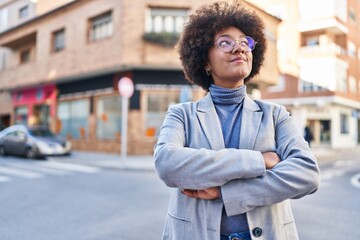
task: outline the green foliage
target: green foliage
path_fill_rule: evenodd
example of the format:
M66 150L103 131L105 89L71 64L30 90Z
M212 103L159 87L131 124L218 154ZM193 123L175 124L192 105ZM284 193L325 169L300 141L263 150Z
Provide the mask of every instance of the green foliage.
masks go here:
M179 38L179 34L178 33L168 32L158 32L160 33L154 32L147 32L149 33L144 33L143 38L145 41L156 44L161 45L168 47L174 47L177 42Z

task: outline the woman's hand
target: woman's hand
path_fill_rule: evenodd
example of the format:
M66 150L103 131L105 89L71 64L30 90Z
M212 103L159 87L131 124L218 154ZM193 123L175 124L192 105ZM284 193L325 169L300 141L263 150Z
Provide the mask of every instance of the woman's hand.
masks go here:
M199 190L183 189L181 192L185 195L192 198L196 198L208 200L213 200L219 198L220 198L220 188L218 187L213 187L207 189Z
M274 152L264 152L266 153L262 153L262 157L263 156L266 168L266 169L270 169L274 167L275 165L281 161L281 160L278 155Z

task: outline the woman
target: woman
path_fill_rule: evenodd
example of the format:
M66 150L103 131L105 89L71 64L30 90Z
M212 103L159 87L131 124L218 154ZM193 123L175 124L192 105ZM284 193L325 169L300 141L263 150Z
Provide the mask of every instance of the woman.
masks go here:
M180 240L266 239L267 240L298 239L289 199L299 198L316 191L319 185L319 171L315 158L304 139L298 131L284 107L274 104L251 100L246 94L246 83L258 73L263 62L266 45L263 22L256 14L247 10L239 3L216 2L198 9L190 18L185 27L178 45L181 60L186 78L209 92L204 98L196 102L179 104L170 108L164 120L158 141L154 148L155 165L158 175L171 190L169 208L164 230L163 239Z

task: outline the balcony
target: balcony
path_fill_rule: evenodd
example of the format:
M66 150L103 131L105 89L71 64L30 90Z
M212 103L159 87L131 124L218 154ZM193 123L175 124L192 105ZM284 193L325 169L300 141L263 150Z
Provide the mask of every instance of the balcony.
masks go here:
M302 53L299 59L300 79L306 82L314 84L322 88L332 91L339 91L341 92L345 90L343 86L344 81L346 84L348 65L348 63L336 57L339 49L335 47L335 48L327 50L330 52L328 52L323 49L317 48L319 49L313 48L314 49L306 48L302 49ZM308 50L312 50L310 55L310 51Z
M346 27L347 17L347 1L329 0L299 0L299 14L300 16L298 29L301 33L321 30L322 31L328 31L336 35L348 34L348 28Z
M306 46L301 47L299 52L299 56L301 59L304 58L317 58L328 57L332 57L336 58L342 55L346 55L346 50L342 47L338 45L333 43L333 44L324 45Z

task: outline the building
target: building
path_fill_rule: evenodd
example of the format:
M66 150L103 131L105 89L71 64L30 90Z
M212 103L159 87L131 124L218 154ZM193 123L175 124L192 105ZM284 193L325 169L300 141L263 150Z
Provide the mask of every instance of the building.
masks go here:
M134 80L135 92L129 100L130 104L128 118L128 154L151 154L156 141L159 129L169 105L182 101L197 99L204 95L203 90L191 85L184 80L179 58L174 46L176 42L189 13L205 1L181 0L177 1L145 0L132 1L128 0L77 0L64 2L61 6L45 11L28 21L0 33L0 46L8 49L11 54L6 60L8 65L0 71L0 90L11 95L10 123L15 123L48 125L55 131L72 140L73 149L120 152L122 111L122 100L117 88L119 79L125 76ZM268 49L265 65L261 73L248 88L251 94L256 97L260 86L274 85L278 79L276 47L276 31L280 20L265 12L251 4L247 3L248 7L257 11L265 21L266 33L269 37Z
M45 0L0 0L0 33L31 20L33 18L72 0L49 1ZM5 91L0 88L0 103L2 103L0 109L0 130L5 127L11 125L11 120L12 104L11 95L9 91ZM8 59L12 57L12 53L10 49L0 46L0 71L9 67L9 61Z
M291 113L301 132L308 124L314 136L313 146L326 146L337 148L353 147L360 143L360 21L360 2L355 0L319 0L315 1L305 0L288 1L282 0L249 0L249 1L281 19L278 35L278 50L279 70L281 74L278 85L262 89L262 98L285 105Z

